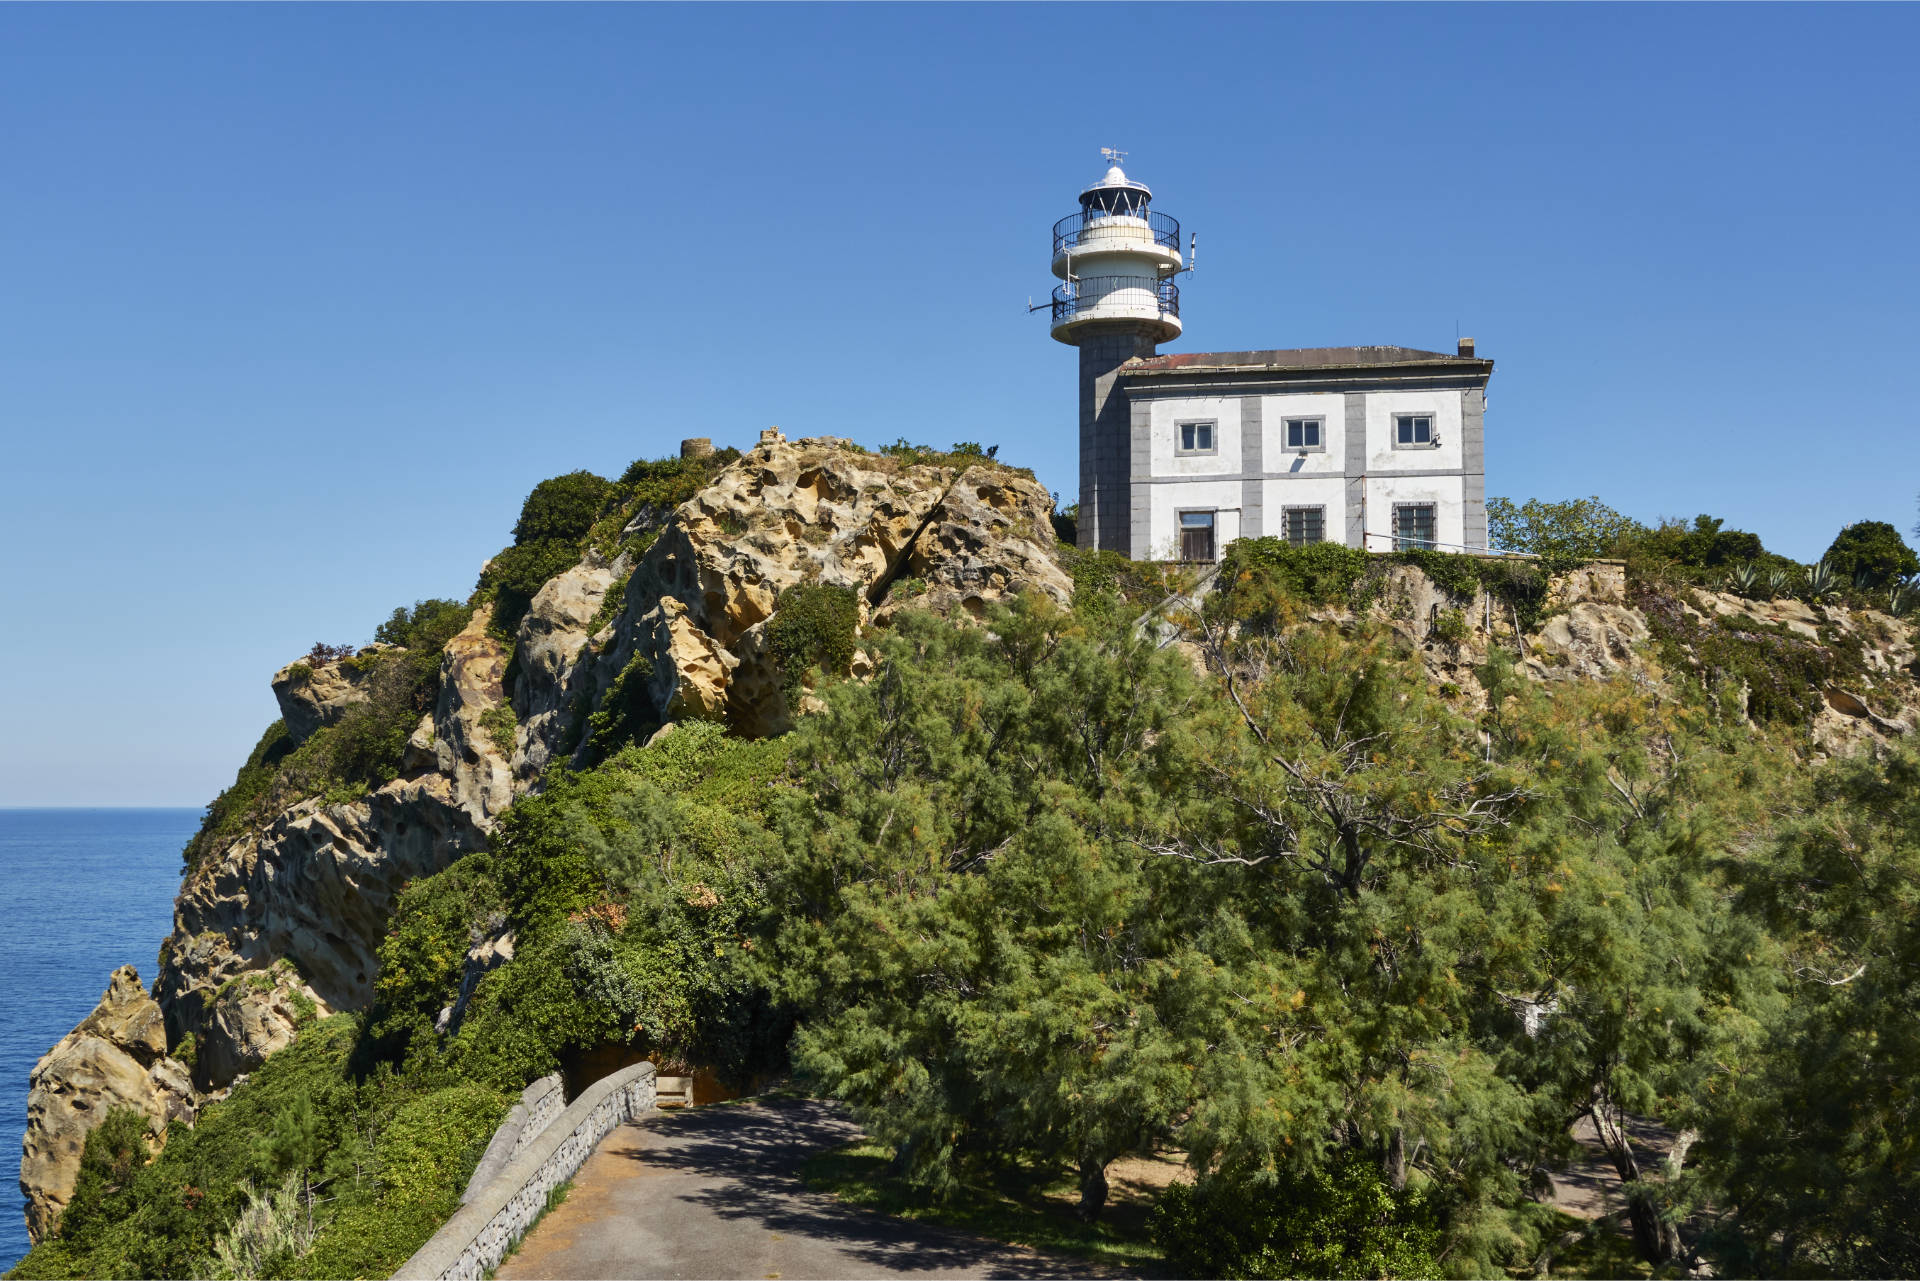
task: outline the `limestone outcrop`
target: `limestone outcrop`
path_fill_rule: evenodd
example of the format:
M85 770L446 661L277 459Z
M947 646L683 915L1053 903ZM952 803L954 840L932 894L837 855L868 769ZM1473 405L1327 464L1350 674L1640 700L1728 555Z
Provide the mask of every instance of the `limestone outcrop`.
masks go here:
M854 449L834 438L788 439L768 431L757 445L674 513L628 579L621 613L592 642L566 686L596 708L610 697L633 699L640 722L665 723L689 717L722 720L749 736L779 733L792 725L792 714L764 634L783 593L804 583L846 587L858 595L863 625L883 624L894 607L892 592L927 608L978 610L1029 589L1067 601L1073 587L1054 556L1049 493L1027 474L988 461L962 468L915 464ZM555 741L547 751L579 750L580 745Z
M28 1113L20 1172L29 1235L36 1243L52 1231L75 1189L87 1134L115 1109L129 1109L148 1117L153 1147L163 1146L168 1121L194 1119L196 1101L185 1067L168 1056L162 1010L143 988L133 966L115 970L103 998L93 1012L37 1062L29 1076Z
M323 726L337 723L349 708L369 698L367 686L378 665L368 660L397 647L377 643L363 648L350 657L319 662L304 659L288 664L273 675L271 686L294 744L303 742Z
M222 992L230 982L284 960L293 966L309 998L330 1010L361 1009L370 998L377 967L376 952L397 894L408 881L443 869L451 860L484 844L488 814L460 803L455 779L442 772L390 783L357 802L329 805L311 799L294 806L262 830L237 839L211 864L191 874L175 903L175 929L163 947L161 972L155 986L172 1042L195 1036L197 1081L202 1088L219 1088L248 1067L263 1039L259 1020L237 1010L216 1018Z
M514 774L510 752L497 743L487 716L509 703L504 681L509 658L505 646L490 633L492 607L482 604L466 627L447 644L443 658L440 688L433 715L438 770L449 782L452 802L483 830L515 799Z
M580 716L575 701L574 669L610 589L628 573L624 556L611 563L592 550L581 563L550 580L537 592L519 629L517 651L521 670L513 703L518 722L514 767L516 784L524 786L536 779L553 758L554 745L578 733Z
M259 1067L271 1054L292 1043L302 1025L335 1012L314 987L304 981L289 960L281 958L266 970L252 970L227 983L215 997L198 1067L207 1078L225 1084Z

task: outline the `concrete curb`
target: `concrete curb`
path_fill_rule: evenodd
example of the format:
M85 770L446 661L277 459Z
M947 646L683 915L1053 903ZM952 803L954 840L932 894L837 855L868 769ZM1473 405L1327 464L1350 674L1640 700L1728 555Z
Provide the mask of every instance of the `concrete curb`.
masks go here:
M656 1096L656 1072L652 1063L640 1063L617 1071L590 1086L549 1125L519 1150L502 1171L455 1213L428 1242L393 1275L395 1281L476 1281L491 1272L543 1211L550 1191L570 1178L610 1130L653 1107Z

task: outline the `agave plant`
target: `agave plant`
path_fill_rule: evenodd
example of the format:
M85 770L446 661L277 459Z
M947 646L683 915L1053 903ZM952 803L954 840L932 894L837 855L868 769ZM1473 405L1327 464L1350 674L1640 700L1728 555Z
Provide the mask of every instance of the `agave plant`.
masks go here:
M1738 595L1751 598L1756 596L1766 580L1757 562L1750 560L1736 566L1727 574L1726 583L1731 591Z
M1791 575L1783 568L1776 567L1767 574L1767 584L1769 592L1773 597L1778 598L1787 595L1792 585Z
M1807 592L1810 598L1817 599L1838 595L1842 589L1842 580L1824 558L1807 571Z
M1896 581L1889 588L1888 613L1895 617L1904 617L1913 612L1920 603L1920 582L1910 578Z

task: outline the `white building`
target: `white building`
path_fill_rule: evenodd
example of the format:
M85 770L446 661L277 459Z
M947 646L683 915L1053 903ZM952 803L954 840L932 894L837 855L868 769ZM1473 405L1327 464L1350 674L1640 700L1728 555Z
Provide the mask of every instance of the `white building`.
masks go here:
M1485 547L1484 412L1492 362L1475 357L1472 339L1462 339L1455 355L1391 346L1158 355L1157 345L1182 333L1176 276L1183 268L1179 224L1150 208L1151 192L1114 166L1080 196L1081 211L1054 225L1053 271L1065 282L1054 291L1052 336L1080 349L1080 546L1115 550L1136 559L1214 560L1234 538L1272 535L1298 544L1329 540L1378 551L1414 546L1477 550Z

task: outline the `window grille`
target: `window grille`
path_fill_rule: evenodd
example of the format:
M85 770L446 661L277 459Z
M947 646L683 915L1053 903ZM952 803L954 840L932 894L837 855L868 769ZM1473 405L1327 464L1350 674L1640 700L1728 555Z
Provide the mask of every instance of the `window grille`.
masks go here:
M1393 541L1395 550L1430 548L1436 546L1436 507L1432 504L1400 504L1393 507Z
M1304 546L1324 541L1325 507L1289 507L1284 510L1284 537L1291 546Z

